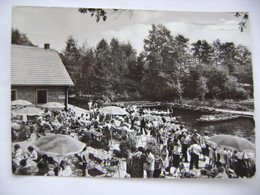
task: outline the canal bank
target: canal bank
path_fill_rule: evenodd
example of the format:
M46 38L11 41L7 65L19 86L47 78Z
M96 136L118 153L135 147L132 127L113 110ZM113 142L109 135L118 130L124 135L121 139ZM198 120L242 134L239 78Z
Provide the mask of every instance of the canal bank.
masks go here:
M227 134L239 136L246 138L251 141L255 143L255 122L253 116L253 112L245 111L239 111L217 108L208 107L204 106L198 106L185 104L167 103L156 102L144 101L128 101L126 102L112 102L104 104L107 105L128 106L126 105L135 106L144 109L153 109L166 112L171 111L173 116L177 118L178 122L184 125L188 130L196 129L199 133L203 134L205 131L210 133L211 135L218 134ZM226 113L237 114L242 116L236 119L225 121L221 121L217 123L212 122L202 123L198 123L197 121L202 115L211 114L217 114L220 113ZM88 101L90 100L84 99L78 99L72 98L74 99L70 99L70 104L83 108L88 110Z

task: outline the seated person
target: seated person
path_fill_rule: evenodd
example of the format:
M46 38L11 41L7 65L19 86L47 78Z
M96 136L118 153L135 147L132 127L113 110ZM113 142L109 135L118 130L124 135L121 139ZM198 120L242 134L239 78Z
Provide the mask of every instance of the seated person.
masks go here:
M59 165L58 164L53 158L54 157L48 157L48 173L52 172L53 174L53 175L57 176L58 174L58 169Z
M226 170L222 167L224 166L220 166L219 168L218 166L218 173L215 178L228 179L229 178L225 171Z
M28 152L26 153L26 157L31 160L36 162L38 158L38 155L34 148L31 146L30 146L27 148Z
M24 153L19 144L16 144L14 147L14 152L12 154L12 169L14 174L17 168L20 164L21 160L25 159L24 158Z
M15 173L15 174L20 175L35 175L38 171L37 165L34 161L30 161L27 159L23 159L22 161L21 159L20 165L17 169Z
M62 160L60 164L59 175L60 176L72 176L72 171L70 166L67 161Z
M19 165L21 160L24 159L24 153L19 144L16 144L14 147L14 152L12 154L13 161Z
M37 164L38 170L39 171L35 174L38 175L45 175L48 171L48 156L45 154L44 153Z

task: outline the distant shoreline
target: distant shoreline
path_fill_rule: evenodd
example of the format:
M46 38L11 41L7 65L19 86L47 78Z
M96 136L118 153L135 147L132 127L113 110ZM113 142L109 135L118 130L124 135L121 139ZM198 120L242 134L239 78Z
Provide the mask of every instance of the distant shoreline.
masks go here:
M217 113L227 113L239 115L252 118L254 115L254 101L252 100L248 101L244 101L224 100L223 101L217 100L210 100L200 101L196 99L186 99L179 102L167 102L145 101L125 101L111 102L101 103L105 106L110 105L122 106L129 105L135 105L138 107L169 107L177 109L181 109L189 111L195 111L212 114ZM89 102L89 98L76 97L74 98L70 98L71 104L82 107L83 104L85 109L87 105L87 102Z

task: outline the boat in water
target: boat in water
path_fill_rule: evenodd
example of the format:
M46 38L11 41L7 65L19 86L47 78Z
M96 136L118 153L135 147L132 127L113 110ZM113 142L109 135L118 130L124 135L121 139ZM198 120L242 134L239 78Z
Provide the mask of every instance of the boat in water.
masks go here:
M222 114L215 114L207 115L203 115L198 119L195 121L199 123L212 122L220 122L230 120L236 119L242 116L239 115L227 114L220 113Z

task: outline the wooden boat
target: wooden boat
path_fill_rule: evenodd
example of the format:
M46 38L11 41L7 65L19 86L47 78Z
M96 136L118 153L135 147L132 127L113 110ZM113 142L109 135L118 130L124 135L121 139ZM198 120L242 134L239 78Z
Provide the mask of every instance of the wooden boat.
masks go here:
M240 117L239 115L223 114L216 114L212 115L203 115L198 119L195 121L199 123L210 122L218 122L230 120L236 119Z

